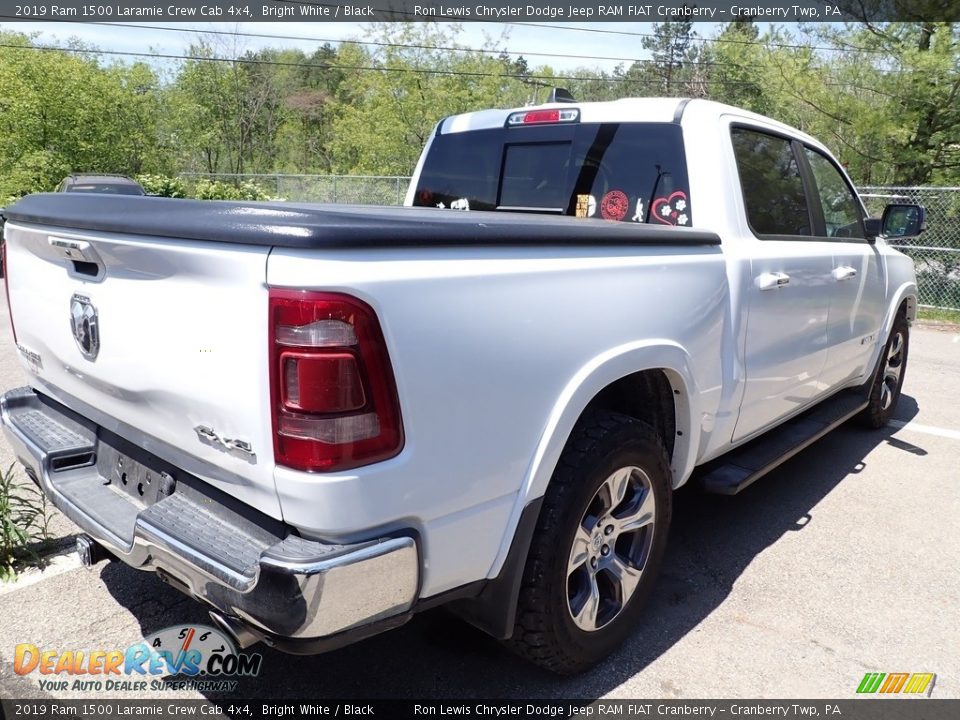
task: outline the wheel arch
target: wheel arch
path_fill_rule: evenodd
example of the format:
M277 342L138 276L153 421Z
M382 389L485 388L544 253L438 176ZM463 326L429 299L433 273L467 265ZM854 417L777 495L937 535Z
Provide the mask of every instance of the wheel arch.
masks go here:
M590 409L603 408L644 420L661 431L671 462L674 487L678 487L689 475L695 461L696 449L693 444L694 419L697 415L698 392L690 357L684 348L673 342L639 344L618 348L597 358L574 375L558 398L549 416L518 496L519 507L544 494L562 451L579 419ZM652 407L645 403L653 398Z
M897 316L902 312L905 314L908 324L912 324L916 320L918 308L918 295L916 283L907 282L902 284L892 296L892 300L889 305L880 332L876 338L874 350L867 368L874 368L874 372L892 329ZM870 378L874 377L872 372Z
M890 304L884 322L884 337L888 336L895 319L901 311L905 312L908 323L912 323L916 320L918 309L918 291L915 283L905 283L897 289L893 296L893 300Z
M677 343L663 341L639 343L617 348L599 357L579 370L566 386L552 409L521 487L497 557L488 574L490 579L477 597L453 603L450 609L467 621L495 637L508 639L513 631L523 570L545 492L564 448L580 418L593 408L603 408L644 420L663 433L671 433L669 438L663 437L671 463L672 485L675 489L687 479L695 463L696 448L693 440L694 418L698 416L697 389L689 354Z

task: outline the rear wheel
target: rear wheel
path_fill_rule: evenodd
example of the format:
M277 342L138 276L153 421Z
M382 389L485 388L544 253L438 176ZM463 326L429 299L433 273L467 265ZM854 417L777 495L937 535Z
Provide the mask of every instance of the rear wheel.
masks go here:
M561 674L579 672L596 663L618 646L638 622L662 560L671 514L671 478L667 455L660 438L648 424L620 414L596 411L581 419L565 449L547 491L524 572L514 634L509 643L513 650L535 663Z
M906 369L909 347L909 326L905 316L901 311L894 322L891 332L880 359L869 397L868 405L860 416L863 423L868 427L877 429L886 425L895 410L900 397Z

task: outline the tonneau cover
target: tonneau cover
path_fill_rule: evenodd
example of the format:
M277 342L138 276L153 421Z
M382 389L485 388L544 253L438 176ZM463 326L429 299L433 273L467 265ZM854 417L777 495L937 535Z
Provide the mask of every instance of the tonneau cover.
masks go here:
M408 247L474 245L714 245L721 243L717 234L692 229L531 214L500 212L468 212L423 208L292 203L216 201L87 194L49 193L26 196L4 210L4 216L12 221L74 229L237 244L301 248Z

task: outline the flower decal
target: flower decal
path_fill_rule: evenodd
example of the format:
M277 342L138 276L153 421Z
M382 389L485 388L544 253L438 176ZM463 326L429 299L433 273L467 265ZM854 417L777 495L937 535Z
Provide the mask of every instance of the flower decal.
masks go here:
M666 197L661 197L654 200L652 206L652 217L662 224L673 225L688 225L690 221L687 197L685 191L677 191Z

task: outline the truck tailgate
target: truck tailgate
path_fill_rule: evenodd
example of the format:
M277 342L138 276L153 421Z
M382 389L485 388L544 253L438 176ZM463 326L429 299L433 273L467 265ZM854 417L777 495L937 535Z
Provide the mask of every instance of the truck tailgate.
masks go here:
M271 248L74 230L10 221L5 228L9 301L19 353L29 372L31 385L138 445L271 516L281 518L274 482L268 369L266 259Z

